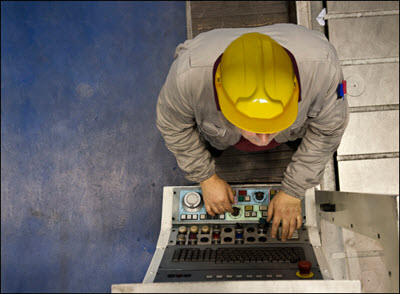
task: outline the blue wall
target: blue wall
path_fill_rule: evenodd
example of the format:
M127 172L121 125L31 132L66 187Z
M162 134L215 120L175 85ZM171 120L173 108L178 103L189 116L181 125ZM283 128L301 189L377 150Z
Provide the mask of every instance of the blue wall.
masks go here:
M155 125L155 109L157 98L172 62L175 47L186 39L185 2L74 2L1 2L1 287L3 292L109 292L112 283L141 282L154 253L160 227L163 186L191 184L185 180L173 156L166 148L163 140Z

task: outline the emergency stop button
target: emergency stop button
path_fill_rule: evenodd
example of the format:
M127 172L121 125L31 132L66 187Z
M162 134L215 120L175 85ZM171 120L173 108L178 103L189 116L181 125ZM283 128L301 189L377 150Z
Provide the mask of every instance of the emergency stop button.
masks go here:
M314 276L314 275L311 271L311 266L312 266L311 262L303 260L304 261L299 261L298 264L299 271L295 274L299 277L302 278L310 278Z

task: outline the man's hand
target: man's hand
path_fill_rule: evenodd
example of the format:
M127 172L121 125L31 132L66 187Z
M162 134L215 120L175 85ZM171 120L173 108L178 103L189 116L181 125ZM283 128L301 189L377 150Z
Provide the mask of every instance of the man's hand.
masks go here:
M300 228L302 224L301 211L301 200L291 196L281 191L279 191L273 199L272 199L268 208L268 216L267 220L268 222L273 218L271 237L275 239L280 222L282 221L282 233L281 240L285 242L287 238L291 238L295 230Z
M233 212L232 204L234 203L234 198L232 190L228 183L227 183L215 174L213 176L206 180L200 183L202 190L203 201L204 201L207 213L214 216L216 212L216 214L221 214L227 211L229 212Z

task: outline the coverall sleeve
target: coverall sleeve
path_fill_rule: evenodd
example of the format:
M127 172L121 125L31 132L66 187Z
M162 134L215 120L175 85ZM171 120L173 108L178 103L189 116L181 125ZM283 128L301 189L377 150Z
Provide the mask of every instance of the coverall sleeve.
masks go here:
M327 163L339 146L342 137L347 126L349 117L347 100L343 98L338 99L337 90L338 85L342 82L343 76L339 60L328 65L320 72L316 72L315 76L317 77L315 84L316 88L321 83L325 82L327 86L323 92L320 99L324 99L322 107L318 113L312 117L308 116L306 133L299 147L293 156L292 161L288 166L282 182L282 191L289 195L300 199L304 198L306 190L319 184L323 176L324 170Z
M167 147L174 155L180 168L185 172L185 176L189 181L200 182L206 180L215 173L215 163L200 137L195 118L192 100L192 96L190 92L190 68L183 73L177 74L178 63L176 59L172 65L164 85L160 93L157 104L157 115L156 124L161 133Z

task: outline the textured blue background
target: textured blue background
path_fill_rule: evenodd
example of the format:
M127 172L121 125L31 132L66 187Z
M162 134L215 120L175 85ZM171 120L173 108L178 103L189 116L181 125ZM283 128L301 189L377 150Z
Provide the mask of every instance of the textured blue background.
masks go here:
M3 292L109 292L112 283L141 282L154 253L160 227L163 186L188 184L155 126L155 108L158 95L172 62L175 47L186 39L185 2L1 2L1 287Z

